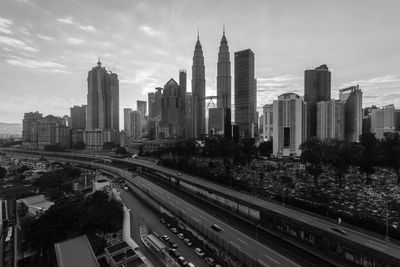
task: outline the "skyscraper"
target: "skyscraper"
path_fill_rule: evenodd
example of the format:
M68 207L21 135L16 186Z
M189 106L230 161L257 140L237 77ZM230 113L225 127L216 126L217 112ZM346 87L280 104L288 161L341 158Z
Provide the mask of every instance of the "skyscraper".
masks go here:
M217 108L231 108L231 66L229 48L227 40L225 34L225 30L224 28L222 38L220 43L218 56L217 69Z
M286 93L279 96L278 99L273 101L273 155L278 156L301 156L301 151L299 148L301 144L306 138L307 108L307 104L301 99L299 95L292 93Z
M164 86L162 101L161 114L161 124L160 133L162 132L165 138L179 138L183 137L184 133L184 120L185 104L184 106L185 99L185 95L182 91L178 83L172 78Z
M70 108L71 125L69 125L70 128L74 130L75 129L79 129L83 130L86 129L86 110L87 106L85 105L81 105L83 106L75 106Z
M362 111L362 92L358 85L357 86L353 86L339 90L339 99L345 102L345 140L351 142L358 142L360 136L362 132L362 120L363 116Z
M43 115L37 111L35 112L24 113L24 118L22 124L23 124L22 137L22 146L26 149L38 149L38 129L40 121L43 119Z
M314 69L306 70L305 69L304 89L304 101L307 102L307 118L308 122L307 129L307 138L317 136L316 128L317 123L317 119L316 115L317 111L317 102L330 100L331 96L331 73L325 64Z
M142 130L141 128L142 135L147 129L147 119L146 121L147 115L146 117L147 111L147 103L148 102L144 101L137 100L137 110L140 114L141 118L141 124Z
M124 113L124 132L129 135L130 133L130 127L131 129L130 122L130 112L132 112L132 109L130 108L125 108L123 109Z
M130 128L129 133L130 131L130 136L134 138L135 139L140 139L142 136L142 124L141 126L142 120L140 111L134 110L129 113L129 118L130 122L129 124Z
M148 94L149 112L149 125L148 129L149 133L149 137L152 139L158 139L159 137L158 132L159 134L159 123L161 120L161 110L162 92L163 88L162 87L159 87L155 88L156 92Z
M256 123L255 119L256 115L256 96L255 73L255 64L254 53L249 49L237 52L235 52L235 100L235 121L239 128L240 137L245 138L253 138L252 132L254 135Z
M87 108L87 118L86 129L110 129L119 130L119 83L117 74L109 72L107 72L105 68L101 66L101 63L99 59L96 67L94 67L89 71L87 80L88 82L88 92L87 99L88 103Z
M193 59L192 72L192 81L193 113L193 132L194 138L200 138L205 132L205 73L204 58L201 44L198 35L197 40L195 47Z
M263 106L263 121L262 125L263 133L263 137L265 141L269 141L272 139L273 133L273 104L267 104Z
M328 138L333 139L344 140L345 134L345 105L343 101L337 100L331 100L329 101L323 101L317 103L317 137L320 139L326 139Z
M185 101L185 136L188 137L193 137L193 98L192 93L188 92L186 92Z

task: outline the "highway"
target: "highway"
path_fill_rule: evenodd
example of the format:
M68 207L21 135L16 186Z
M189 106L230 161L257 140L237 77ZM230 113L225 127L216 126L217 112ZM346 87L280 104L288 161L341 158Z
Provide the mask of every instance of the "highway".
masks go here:
M172 194L166 190L139 176L133 178L129 177L128 179L134 183L136 183L141 186L156 194L166 203L173 203L183 213L197 221L206 227L208 227L210 231L214 231L210 227L211 225L216 224L222 229L218 234L220 238L238 248L261 263L266 266L301 266L288 258L274 251L273 249L269 248L216 218L204 212L200 209L192 205Z
M354 230L341 225L339 227L346 231L346 234L341 234L331 229L334 228L338 228L337 224L319 218L305 213L278 205L252 196L205 180L197 177L186 174L181 172L180 179L189 181L210 189L218 191L237 199L257 205L266 209L271 210L281 215L289 217L298 220L315 227L329 232L333 234L357 243L362 244L400 260L400 246L386 241ZM124 161L136 164L156 170L177 177L177 171L157 165L153 163L142 160L124 160Z

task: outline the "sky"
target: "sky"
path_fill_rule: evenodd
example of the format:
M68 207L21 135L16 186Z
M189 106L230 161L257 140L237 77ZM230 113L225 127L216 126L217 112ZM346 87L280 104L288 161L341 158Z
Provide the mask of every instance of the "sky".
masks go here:
M0 122L20 123L25 112L38 111L46 115L51 114L59 116L68 115L70 106L86 104L88 70L95 66L99 56L103 66L118 74L120 83L120 126L123 125L123 108L136 108L136 100L147 100L147 92L153 92L155 87L163 86L171 77L178 81L179 69L186 69L188 76L188 91L191 91L191 66L198 28L205 58L206 80L206 95L216 95L216 71L218 50L224 24L231 54L232 76L234 71L233 52L249 48L255 53L255 67L258 84L257 108L270 103L282 93L292 92L304 95L304 70L327 64L332 74L332 98L338 98L338 89L358 84L363 91L363 106L394 104L396 108L400 108L400 1L339 0L335 1L305 0L260 1L216 0L121 0L117 1L93 0L82 1L78 0L0 0ZM234 81L232 77L232 91L234 87Z

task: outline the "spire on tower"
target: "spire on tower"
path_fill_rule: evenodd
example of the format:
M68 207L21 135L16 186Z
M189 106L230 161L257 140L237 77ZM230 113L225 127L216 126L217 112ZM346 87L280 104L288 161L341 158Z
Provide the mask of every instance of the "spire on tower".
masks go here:
M101 63L100 58L98 55L98 59L97 66L100 67L101 67Z
M198 29L197 36L197 40L199 40L199 27Z
M225 35L225 23L223 21L223 35Z

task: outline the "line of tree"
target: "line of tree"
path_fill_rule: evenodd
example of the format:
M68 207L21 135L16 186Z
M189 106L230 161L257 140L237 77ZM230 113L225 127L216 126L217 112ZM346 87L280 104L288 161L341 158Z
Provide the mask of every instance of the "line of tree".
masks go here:
M314 137L307 140L301 144L300 148L302 151L301 159L306 165L306 171L313 176L314 184L318 186L318 179L324 170L323 167L327 166L334 170L337 184L342 188L344 175L351 166L358 166L361 173L365 173L366 177L365 180L366 184L371 184L371 174L375 173L375 168L379 166L391 168L397 175L397 184L400 184L400 137L398 133L385 133L383 140L378 140L373 133L365 133L360 136L360 143L350 143L343 141L333 139L323 140Z

